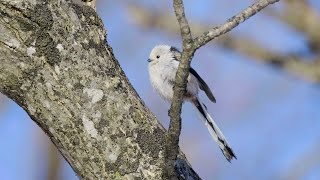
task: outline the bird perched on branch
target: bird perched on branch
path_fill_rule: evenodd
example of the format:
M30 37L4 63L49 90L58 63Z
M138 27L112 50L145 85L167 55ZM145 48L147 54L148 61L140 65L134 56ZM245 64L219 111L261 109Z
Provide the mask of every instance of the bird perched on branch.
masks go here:
M181 56L181 52L176 48L171 46L165 45L158 45L153 48L151 52L148 60L149 64L149 70L150 80L153 87L165 100L171 101L173 97L173 87L175 82L175 78ZM199 75L193 68L190 68L190 72L188 77L188 81L185 95L183 100L190 102L194 105L199 113L201 118L205 124L214 140L216 141L219 147L228 161L236 157L233 151L227 142L227 141L215 122L209 114L206 107L200 100L198 96L199 88L204 91L210 100L215 103L216 100L210 89L203 79Z

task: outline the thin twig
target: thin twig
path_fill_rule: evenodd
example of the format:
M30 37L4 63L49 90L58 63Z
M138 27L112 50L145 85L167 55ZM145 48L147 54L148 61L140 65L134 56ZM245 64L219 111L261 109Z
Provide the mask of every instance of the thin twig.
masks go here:
M219 36L228 32L249 18L269 5L277 2L281 0L261 0L253 4L238 14L229 19L227 22L204 33L200 36L196 38L195 39L194 41L196 49L197 49L206 44L210 41Z

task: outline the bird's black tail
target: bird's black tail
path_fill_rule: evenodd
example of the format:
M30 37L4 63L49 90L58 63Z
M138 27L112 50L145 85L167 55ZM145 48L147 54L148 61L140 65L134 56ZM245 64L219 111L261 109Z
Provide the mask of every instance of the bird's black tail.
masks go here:
M233 151L227 142L226 138L224 136L219 128L207 111L207 110L204 104L199 101L199 99L196 99L193 103L199 112L212 137L217 142L219 147L226 158L229 162L233 158L237 159Z

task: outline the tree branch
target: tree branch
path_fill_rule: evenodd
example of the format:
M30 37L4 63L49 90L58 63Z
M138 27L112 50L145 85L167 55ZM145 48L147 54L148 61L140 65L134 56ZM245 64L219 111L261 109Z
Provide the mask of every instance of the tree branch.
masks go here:
M174 94L171 106L169 112L170 119L170 123L168 132L166 136L166 151L165 156L166 164L165 166L166 170L164 175L164 179L176 179L176 175L173 169L176 159L178 153L179 145L179 138L181 131L181 113L183 97L185 93L188 74L189 76L190 63L194 53L194 49L192 46L193 42L189 25L187 20L185 16L183 2L182 0L174 0L173 5L176 16L180 26L180 30L182 38L183 44L183 50L182 55L179 66L177 71L175 83L173 90L174 90Z
M200 36L195 39L195 48L197 49L206 44L210 41L217 37L230 31L237 26L266 7L271 4L278 2L280 0L261 0L253 4L238 14L229 19L225 24L221 25L210 30L204 33Z
M164 178L167 179L178 179L175 173L172 169L174 166L178 152L178 148L179 138L181 130L181 110L183 98L186 91L187 81L189 74L190 64L196 50L210 41L219 36L229 31L258 12L265 7L270 4L271 4L276 2L280 0L262 0L254 4L248 8L238 15L232 18L225 24L205 33L197 38L193 40L191 35L191 31L187 20L185 16L184 8L182 0L173 0L173 5L176 17L180 27L180 32L182 37L183 45L182 50L182 55L177 72L175 80L174 90L174 94L171 106L169 111L170 119L170 123L168 132L166 136L166 152L165 156L166 164L165 168L168 169L165 171Z
M19 0L21 1L0 0L0 92L4 94L16 102L28 113L32 120L42 128L81 179L161 179L163 172L165 131L145 105L131 85L114 56L111 47L107 44L106 33L102 21L91 7L80 5L71 1L58 1L54 0L38 1ZM186 179L199 179L186 160L181 152L175 171L177 175Z
M174 0L173 3L173 5L176 17L179 24L180 30L181 35L183 43L183 47L186 48L185 46L192 43L192 37L190 28L187 20L185 16L183 1L181 0ZM190 50L190 47L189 48Z

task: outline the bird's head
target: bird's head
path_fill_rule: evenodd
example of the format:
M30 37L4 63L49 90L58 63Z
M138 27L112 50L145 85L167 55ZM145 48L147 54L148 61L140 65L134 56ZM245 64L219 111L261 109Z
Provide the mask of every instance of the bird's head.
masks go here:
M152 50L149 56L148 62L153 63L167 61L172 60L176 60L178 61L180 59L181 55L180 51L176 48L168 45L156 45Z

